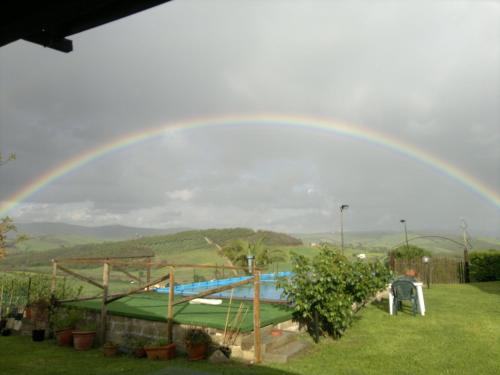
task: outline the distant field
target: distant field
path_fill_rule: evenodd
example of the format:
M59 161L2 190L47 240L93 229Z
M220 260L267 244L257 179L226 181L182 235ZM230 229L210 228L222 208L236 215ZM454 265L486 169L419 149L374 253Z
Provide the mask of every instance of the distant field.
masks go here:
M70 247L83 244L98 243L104 241L100 239L95 237L82 236L74 235L41 235L43 236L30 237L30 239L25 241L20 242L13 251L18 251L22 252L31 251L36 252L54 249L64 247Z
M345 248L354 253L365 252L370 253L377 252L386 254L388 250L392 249L405 242L403 233L369 232L364 233L352 232L346 232L344 236ZM424 236L442 236L447 237L461 244L463 240L460 236L454 234L426 233L417 233L409 232L408 235L410 243L426 249L437 255L456 257L461 257L463 254L463 247L450 241L438 238L416 238ZM340 241L339 234L329 233L317 233L313 234L293 234L303 241L305 245L325 241L332 243L340 246ZM500 249L500 239L481 237L470 239L472 246L472 250L489 249Z

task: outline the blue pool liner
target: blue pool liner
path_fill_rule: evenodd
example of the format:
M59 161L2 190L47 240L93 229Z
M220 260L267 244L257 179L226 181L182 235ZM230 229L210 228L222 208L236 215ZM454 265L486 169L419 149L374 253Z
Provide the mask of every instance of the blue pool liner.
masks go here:
M175 285L174 290L175 294L187 295L194 294L198 293L205 289L210 289L235 283L240 281L247 280L253 276L242 276L240 277L235 277L223 279L219 279L207 281L184 284ZM284 277L288 277L292 276L293 272L277 272L279 273L261 274L261 282L271 283L275 282L277 278ZM155 291L161 293L169 293L169 288L156 288Z

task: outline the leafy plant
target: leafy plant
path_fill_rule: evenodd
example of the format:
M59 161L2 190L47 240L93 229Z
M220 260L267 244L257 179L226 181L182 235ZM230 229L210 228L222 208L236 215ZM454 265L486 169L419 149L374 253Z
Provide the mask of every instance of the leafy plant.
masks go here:
M393 250L393 254L396 259L411 260L417 258L421 258L424 256L430 256L431 252L427 250L417 246L409 244L408 247L406 244L400 246Z
M45 298L39 298L31 303L31 307L33 311L33 320L36 322L43 322L47 321L48 317L49 310L50 304L49 300Z
M185 335L185 341L186 345L208 344L211 343L211 339L209 334L204 330L199 328L190 328L186 330Z
M317 329L321 334L327 334L339 339L352 322L353 314L353 303L362 304L379 290L384 288L390 280L390 270L380 263L369 263L358 261L351 262L344 256L327 245L322 245L319 254L311 260L298 254L292 258L293 274L290 280L282 279L278 281L278 286L284 289L284 294L288 300L294 307L294 318L305 325L311 334Z
M239 239L232 242L227 246L223 247L221 251L222 255L230 259L233 265L245 268L248 266L247 256L254 256L255 265L258 267L264 267L274 262L281 261L285 261L286 259L285 253L278 249L271 249L265 245L265 240L263 236L255 241L250 241Z
M94 322L80 322L82 323L77 323L76 327L78 330L79 331L86 331L91 332L96 331L96 323Z
M491 281L500 280L500 251L488 250L489 251L475 252L470 253L470 275L472 280L477 281Z
M168 345L168 341L165 339L157 339L159 340L150 341L149 344L143 346L150 347L162 347Z
M82 312L76 309L70 309L58 308L51 317L51 320L53 324L55 329L58 330L68 328L75 328L76 324L81 320L83 316Z

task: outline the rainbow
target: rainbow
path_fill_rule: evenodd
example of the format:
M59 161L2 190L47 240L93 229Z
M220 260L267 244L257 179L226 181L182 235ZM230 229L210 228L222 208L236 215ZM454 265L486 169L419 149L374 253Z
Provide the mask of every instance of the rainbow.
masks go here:
M449 163L415 146L388 135L363 127L335 122L319 118L265 114L259 115L244 115L194 119L181 121L126 134L100 146L88 150L65 161L36 178L0 204L0 216L4 216L21 203L49 184L69 173L110 153L158 136L164 135L177 130L198 129L216 127L233 127L253 125L263 125L277 127L292 127L324 130L339 135L375 144L420 162L463 185L493 204L496 208L500 208L500 197L498 193L477 179Z

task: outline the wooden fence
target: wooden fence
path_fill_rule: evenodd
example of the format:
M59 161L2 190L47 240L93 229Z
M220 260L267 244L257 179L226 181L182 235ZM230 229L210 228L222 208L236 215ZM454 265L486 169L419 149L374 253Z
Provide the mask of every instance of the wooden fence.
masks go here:
M168 305L166 314L167 322L167 339L169 343L173 343L173 306L195 299L248 284L253 284L254 290L253 308L254 334L254 363L260 363L262 359L261 349L260 314L260 283L261 269L253 267L252 277L225 286L213 288L174 302L175 270L180 268L205 269L218 269L218 266L195 264L173 264L166 261L155 261L150 257L114 257L112 258L75 258L52 260L52 267L51 300L55 304L72 301L81 301L90 299L101 298L101 315L99 327L99 340L102 345L106 340L107 305L112 302L129 295L149 291L150 287L162 281L169 280L169 286ZM62 301L57 301L55 295L58 270L63 272L97 287L101 289L101 294L94 296ZM110 273L112 268L142 282L141 280L128 272L126 268L132 266L136 268L147 268L147 278L146 283L130 291L113 295L109 294L109 285ZM96 281L79 273L64 267L76 264L86 264L102 265L103 269L102 283ZM151 268L169 268L169 273L154 281L150 280ZM228 266L224 266L224 269L239 271L246 270L247 268Z
M397 275L404 274L411 269L416 271L416 277L425 282L429 281L431 283L444 283L448 284L465 282L465 266L463 260L444 257L432 257L428 263L423 263L421 258L417 258L409 260L401 259L394 259L391 266L393 272Z

